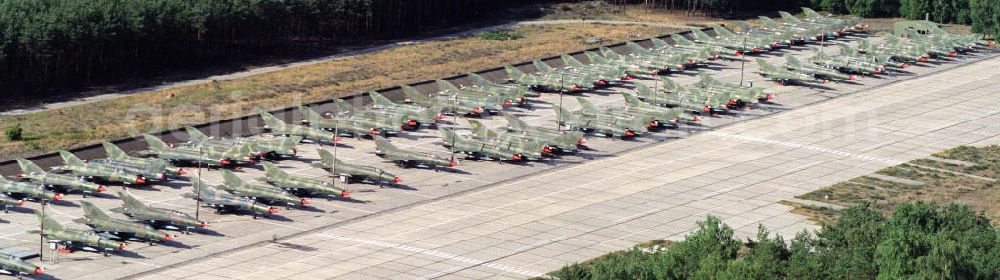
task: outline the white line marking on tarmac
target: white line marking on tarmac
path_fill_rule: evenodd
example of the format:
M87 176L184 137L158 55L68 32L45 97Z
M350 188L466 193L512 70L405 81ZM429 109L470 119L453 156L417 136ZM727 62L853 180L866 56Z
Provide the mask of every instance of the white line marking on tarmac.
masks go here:
M443 252L434 250L418 248L411 246L375 240L362 239L345 236L332 235L324 233L315 235L331 239L359 243L411 252L438 257L443 259L456 261L469 264L472 266L478 266L480 265L525 276L534 277L539 277L543 275L542 273L520 269L505 265L490 262L483 260L478 260ZM461 269L461 266L453 269L456 270ZM432 278L426 276L420 279ZM451 272L441 271L446 274Z
M815 151L823 152L836 155L848 157L852 157L863 160L879 161L895 165L898 164L904 163L904 161L888 158L882 158L836 150L791 142L774 140L763 138L745 135L731 134L723 132L714 131L709 133L725 138L731 138L756 142L780 145L793 148L798 148Z

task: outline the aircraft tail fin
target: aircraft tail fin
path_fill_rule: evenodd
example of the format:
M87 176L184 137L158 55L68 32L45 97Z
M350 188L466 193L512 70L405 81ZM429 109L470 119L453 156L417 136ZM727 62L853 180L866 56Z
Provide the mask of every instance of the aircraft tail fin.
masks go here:
M577 97L578 102L584 111L591 112L596 112L600 110L592 103L590 101L586 99L581 97Z
M277 166L270 162L263 162L263 164L267 178L268 177L282 178L288 176L288 173L282 170Z
M698 76L700 81L706 84L715 84L719 82L705 72L699 72Z
M655 37L650 39L656 49L671 48L669 47L673 47L665 41L659 38L655 38Z
M637 53L642 54L649 53L649 50L646 49L636 43L631 41L626 41L626 45L633 53Z
M802 65L800 61L798 59L791 55L789 55L785 54L787 55L783 55L786 60L786 62L794 67L801 67Z
M272 128L281 128L285 126L286 124L285 122L279 119L270 113L261 111L259 114L261 118L267 127Z
M467 76L476 84L482 86L489 85L493 83L480 75L473 73L467 73Z
M352 106L345 101L341 99L334 99L334 104L336 108L336 112L337 114L348 115L352 114L354 110L353 106Z
M777 67L759 58L755 59L760 66L760 68L764 71L773 71L777 70Z
M564 63L569 66L576 68L582 69L586 67L585 65L573 57L566 54L561 54L560 56Z
M739 27L742 32L748 32L754 29L745 21L737 21L736 23Z
M544 62L538 59L531 60L533 65L539 72L546 73L553 71L553 68Z
M507 122L508 123L508 127L514 130L518 131L522 131L526 129L527 125L524 121L517 118L511 114L504 114L503 116Z
M822 15L821 15L814 10L810 8L806 7L803 7L801 8L806 17L822 17Z
M26 173L33 173L38 174L45 173L45 171L40 167L36 164L26 159L20 158L21 159L17 159L18 164L23 172Z
M322 164L327 165L332 165L332 163L337 160L336 159L329 151L322 149L318 149L317 151L320 157L321 161Z
M89 220L102 219L110 219L111 217L106 213L91 202L89 201L83 200L79 202L84 213L84 217Z
M80 166L85 165L85 162L70 152L63 150L59 150L60 155L67 165L74 166Z
M776 28L780 26L779 24L772 19L768 17L762 16L758 16L759 19L763 22L766 27L771 28Z
M781 15L782 19L790 23L794 23L797 24L802 22L794 16L789 13L782 11L778 11L779 15Z
M562 122L575 122L575 117L569 112L565 109L559 106L553 106L554 109L559 115Z
M710 36L699 29L695 28L691 28L692 35L693 33L697 39L703 41L711 41L712 39Z
M454 94L458 94L461 90L456 86L450 82L445 80L435 80L436 84L438 87L439 91L448 91Z
M622 94L626 102L629 106L636 106L641 104L642 102L633 95L629 94Z
M675 44L680 45L691 46L695 45L695 43L682 36L679 34L672 34L671 37Z
M448 143L453 146L458 143L462 142L462 138L457 136L455 132L449 128L440 128L439 131L439 137L446 143Z
M377 107L386 107L396 105L396 103L383 96L383 95L375 91L369 91L369 95L372 100L373 100L373 104Z
M423 105L429 105L435 103L434 100L429 97L411 86L403 85L401 87L407 100L411 102Z
M606 58L611 59L616 59L621 57L618 53L611 49L606 47L600 47L601 54Z
M48 215L43 215L39 212L37 212L37 215L41 223L44 227L45 228L54 231L60 231L64 229L64 227L57 221L52 218Z
M209 137L196 128L192 127L185 127L185 130L189 137L189 140L197 143L201 143L209 139Z
M160 139L154 136L148 134L144 134L143 136L147 144L148 148L152 150L157 151L169 150L170 146L168 145Z
M713 29L716 33L717 34L721 36L731 37L732 36L737 36L729 30L724 27L720 26L714 26Z
M644 99L648 99L652 98L653 94L653 90L649 87L643 83L635 83L637 96L638 95Z
M245 183L243 179L239 178L236 174L228 170L223 170L223 175L225 184L230 187L235 186L241 185Z
M585 54L592 63L601 64L607 63L607 60L603 57L595 52L591 51L586 51Z
M671 79L667 77L661 75L660 79L664 84L664 89L666 89L666 91L676 91L683 88L682 86Z
M146 206L133 196L132 196L130 192L126 189L127 190L119 191L118 193L120 198L123 202L124 205L128 208L145 208Z
M373 137L376 143L376 147L378 151L385 152L389 152L398 151L398 148L396 147L392 144L386 138L379 136L375 136Z
M307 121L311 123L316 122L323 119L323 118L319 113L312 109L306 106L299 106L299 112L303 120Z
M512 66L508 65L504 67L506 72L509 76L509 80L514 81L519 81L524 77L524 73L518 69Z

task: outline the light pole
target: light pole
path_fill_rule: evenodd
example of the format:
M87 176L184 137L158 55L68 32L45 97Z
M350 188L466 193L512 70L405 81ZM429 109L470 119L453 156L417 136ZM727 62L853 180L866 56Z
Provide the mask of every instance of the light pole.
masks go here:
M40 222L40 231L39 236L40 240L39 247L39 260L44 260L44 232L45 226L44 228L44 223L46 216L45 211L46 207L46 202L44 197L40 197L41 209L41 214L42 218ZM43 176L42 182L42 186L44 186L45 177Z
M338 162L337 154L338 146L336 141L333 146L334 152L334 159L332 164L332 168L334 176L338 176L337 169L337 160ZM339 136L339 125L340 117L339 112L334 114L335 126L334 134L334 139ZM336 184L337 178L334 178L333 183L333 187L336 188Z
M561 121L562 110L564 110L563 105L563 95L565 94L564 79L565 73L561 72L560 73L560 77L559 100L559 104L560 112L557 112L557 131L561 133L562 131L562 119Z
M198 182L195 182L196 194L196 220L200 221L200 207L201 197L202 179L201 175L202 167L202 162L204 157L203 146L199 146L199 157L197 174L198 178L197 177Z
M742 86L742 84L744 77L744 72L746 59L745 57L741 59L741 63L740 82L740 86ZM743 43L742 41L741 51L745 51L746 49L747 34L744 34Z

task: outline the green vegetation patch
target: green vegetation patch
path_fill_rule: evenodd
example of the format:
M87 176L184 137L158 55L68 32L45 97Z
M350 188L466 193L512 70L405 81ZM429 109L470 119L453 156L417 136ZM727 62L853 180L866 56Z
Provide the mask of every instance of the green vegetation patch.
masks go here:
M492 31L482 32L478 34L478 38L485 40L496 40L501 41L516 40L522 38L523 36L512 32L508 30L499 30L497 31Z
M734 239L733 229L711 216L698 224L698 230L664 250L648 250L634 249L613 253L582 263L569 265L548 274L548 278L565 280L580 279L998 279L1000 263L1000 231L991 225L988 218L967 206L954 204L943 206L921 202L914 203L906 202L895 209L888 218L870 203L861 203L844 210L836 222L825 225L816 233L802 232L787 242L780 235L772 235L761 226L756 237L745 240Z

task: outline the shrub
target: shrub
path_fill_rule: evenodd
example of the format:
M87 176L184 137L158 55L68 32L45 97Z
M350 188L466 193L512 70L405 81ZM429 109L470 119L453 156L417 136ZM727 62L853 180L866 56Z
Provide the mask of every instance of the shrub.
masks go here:
M6 128L5 133L6 139L9 141L19 141L23 139L23 130L20 123L18 123L11 127Z

